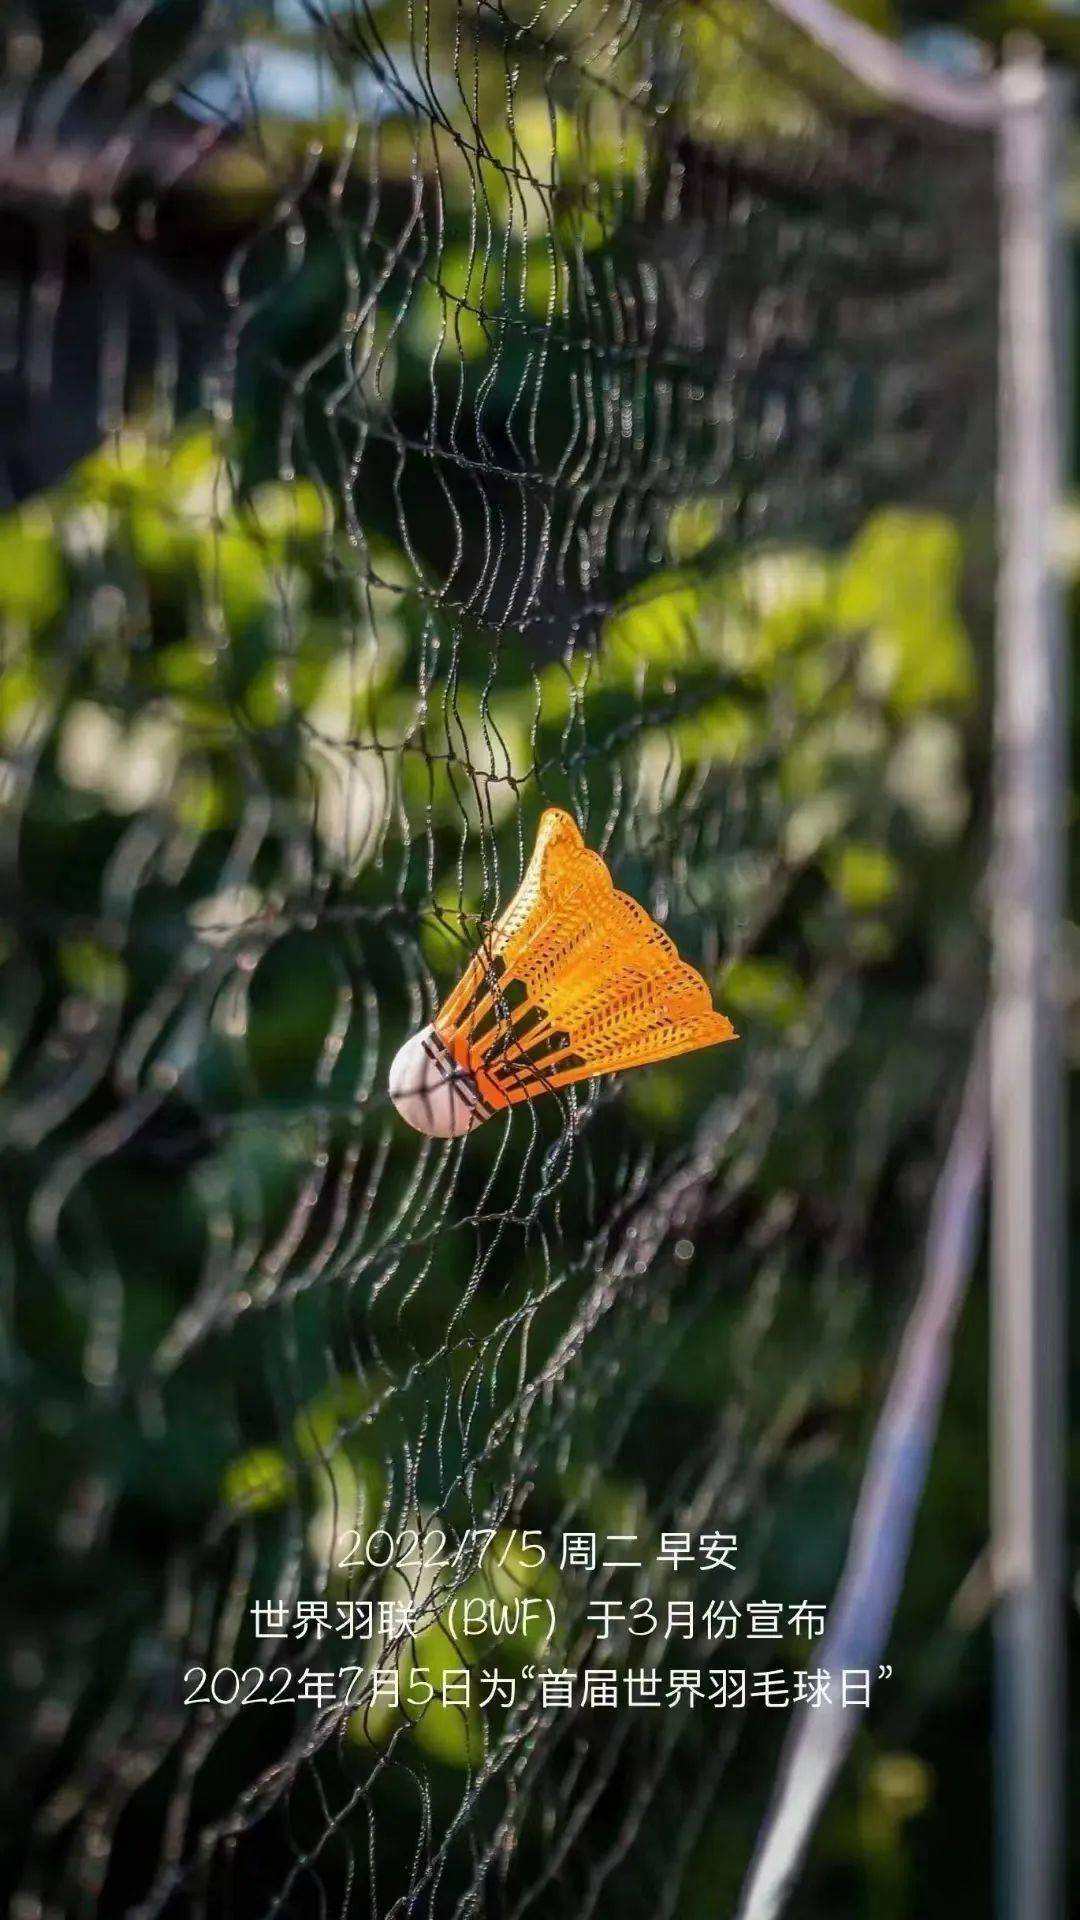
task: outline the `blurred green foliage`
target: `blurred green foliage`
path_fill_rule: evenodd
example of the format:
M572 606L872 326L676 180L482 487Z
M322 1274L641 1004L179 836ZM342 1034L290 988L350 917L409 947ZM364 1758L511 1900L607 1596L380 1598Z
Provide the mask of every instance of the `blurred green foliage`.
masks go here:
M259 145L210 155L200 205L212 228L256 216L234 283L258 348L238 370L233 414L191 413L162 433L149 398L55 489L0 522L0 733L18 784L19 825L4 972L2 1045L15 1251L31 1282L18 1322L14 1517L19 1593L51 1661L75 1620L100 1666L89 1707L104 1709L132 1646L170 1699L180 1648L155 1640L160 1567L181 1555L200 1605L235 1588L269 1595L298 1567L344 1596L339 1548L406 1514L421 1531L474 1466L476 1420L499 1438L482 1461L486 1493L511 1474L517 1360L504 1331L526 1325L533 1353L556 1353L634 1192L749 1083L763 1095L732 1150L722 1263L708 1231L664 1259L673 1320L613 1335L565 1428L529 1465L525 1518L552 1538L560 1518L655 1537L670 1489L720 1431L757 1497L745 1520L766 1587L826 1595L835 1572L939 1144L939 1107L964 1057L982 985L983 941L973 902L982 859L985 657L967 528L936 506L872 500L845 539L746 537L725 489L698 486L690 458L653 531L652 563L605 575L596 630L519 631L490 614L477 557L502 496L467 492L431 420L482 417L489 466L509 461L535 339L588 340L597 286L617 284L625 231L648 203L650 154L612 92L573 112L526 60L509 115L505 66L484 42L464 98L492 131L472 152L462 104L418 119L377 95L379 189L394 212L439 179L436 237L360 291L346 236L371 214L364 198L297 231L271 220L280 174L311 157L347 173L357 117L347 96L263 113ZM546 1101L515 1163L496 1124L471 1139L454 1187L386 1112L385 1070L400 1040L432 1009L517 878L542 804L574 805L628 887L662 919L739 1027L741 1047L640 1073L585 1099L567 1152L566 1112ZM951 1914L949 1876L911 1870L928 1814L955 1807L956 1782L922 1754L922 1714L944 1713L946 1762L980 1716L970 1640L940 1622L982 1539L981 1350L975 1329L946 1424L901 1653L918 1684L864 1739L808 1891L806 1913ZM436 1819L455 1820L462 1783L500 1740L501 1720L446 1704L441 1676L460 1661L434 1581L413 1640L377 1647L375 1662L428 1670L435 1697L417 1714L371 1707L352 1716L340 1759L409 1852L416 1813L395 1758L424 1756ZM686 138L808 139L817 113L778 67L768 87L721 8L685 8L684 34L699 80ZM744 1768L705 1823L680 1912L688 1919L734 1900L775 1753L750 1734ZM108 1574L56 1549L57 1518L92 1506L85 1461L109 1486ZM134 94L183 39L185 8L163 6L139 35L129 77ZM534 426L541 455L564 449L575 391L556 368ZM530 1583L501 1529L472 1590L505 1599ZM437 10L427 55L435 89L455 67L456 9ZM304 101L303 21L265 29ZM417 80L405 7L377 11L403 72ZM484 1659L519 1669L537 1649L503 1635ZM613 1455L611 1428L668 1339ZM364 442L343 398L357 388L366 424L401 432ZM527 1859L548 1843L542 1803L521 1842ZM423 1442L432 1403L445 1407L437 1457ZM281 1758L267 1731L244 1779ZM887 28L908 15L885 3L857 9ZM394 1569L372 1591L418 1600Z

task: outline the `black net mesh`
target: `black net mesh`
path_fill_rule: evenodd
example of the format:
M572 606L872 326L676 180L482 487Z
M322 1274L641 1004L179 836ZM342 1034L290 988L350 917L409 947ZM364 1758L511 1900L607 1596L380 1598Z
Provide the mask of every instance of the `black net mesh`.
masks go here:
M6 1512L16 1624L4 1647L14 1769L6 1869L18 1920L65 1915L695 1915L731 1909L786 1716L708 1697L709 1670L813 1667L806 1640L726 1641L717 1615L759 1601L826 1601L852 1500L849 1451L908 1282L983 986L979 926L994 426L995 214L990 143L887 112L755 0L370 0L14 0L0 103L0 725L3 731L4 1289L15 1493ZM713 986L740 1044L540 1100L446 1146L409 1133L386 1098L389 1059L436 1006L517 882L543 806L562 805ZM703 1671L705 1697L651 1709L626 1702L627 1671ZM486 1632L466 1646L455 1602L488 1605ZM584 1691L584 1669L617 1674L619 1705ZM561 1563L575 1534L597 1536L597 1567ZM665 1637L667 1603L692 1603L689 1631ZM571 1705L539 1677L575 1674Z

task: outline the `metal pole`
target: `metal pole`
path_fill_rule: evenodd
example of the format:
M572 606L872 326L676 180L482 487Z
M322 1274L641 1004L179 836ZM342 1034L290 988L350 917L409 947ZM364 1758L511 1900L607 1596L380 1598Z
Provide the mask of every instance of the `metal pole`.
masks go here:
M1000 103L996 82L970 76L959 79L938 71L904 51L831 0L772 0L773 9L835 56L845 70L869 88L876 97L909 111L916 111L942 123L971 128L991 128L997 123Z
M1063 1077L1057 979L1062 917L1066 717L1063 606L1054 566L1067 415L1059 212L1061 111L1058 91L1031 45L1012 52L1001 74L1000 185L1002 223L1001 568L997 654L997 793L992 1040L992 1535L995 1596L998 1920L1059 1920L1064 1911L1064 1485L1065 1413Z

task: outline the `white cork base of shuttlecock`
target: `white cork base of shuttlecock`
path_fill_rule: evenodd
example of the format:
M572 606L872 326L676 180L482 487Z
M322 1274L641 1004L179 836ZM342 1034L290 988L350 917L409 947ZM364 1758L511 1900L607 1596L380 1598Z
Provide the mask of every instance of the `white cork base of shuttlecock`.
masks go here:
M448 1139L468 1133L489 1117L491 1110L482 1098L472 1076L457 1065L433 1026L429 1025L403 1043L391 1065L388 1083L390 1097L399 1114L413 1129L431 1138Z

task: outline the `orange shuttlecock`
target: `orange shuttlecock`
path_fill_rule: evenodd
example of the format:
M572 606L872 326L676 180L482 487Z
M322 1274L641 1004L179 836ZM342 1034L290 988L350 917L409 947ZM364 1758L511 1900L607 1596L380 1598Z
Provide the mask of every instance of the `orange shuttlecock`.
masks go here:
M466 1133L496 1111L583 1079L659 1061L736 1037L730 1022L713 1008L709 988L701 975L681 959L672 940L634 899L616 890L602 857L587 848L571 816L553 807L541 817L535 849L521 886L432 1023L407 1041L392 1061L389 1093L402 1118L423 1134L444 1139Z

